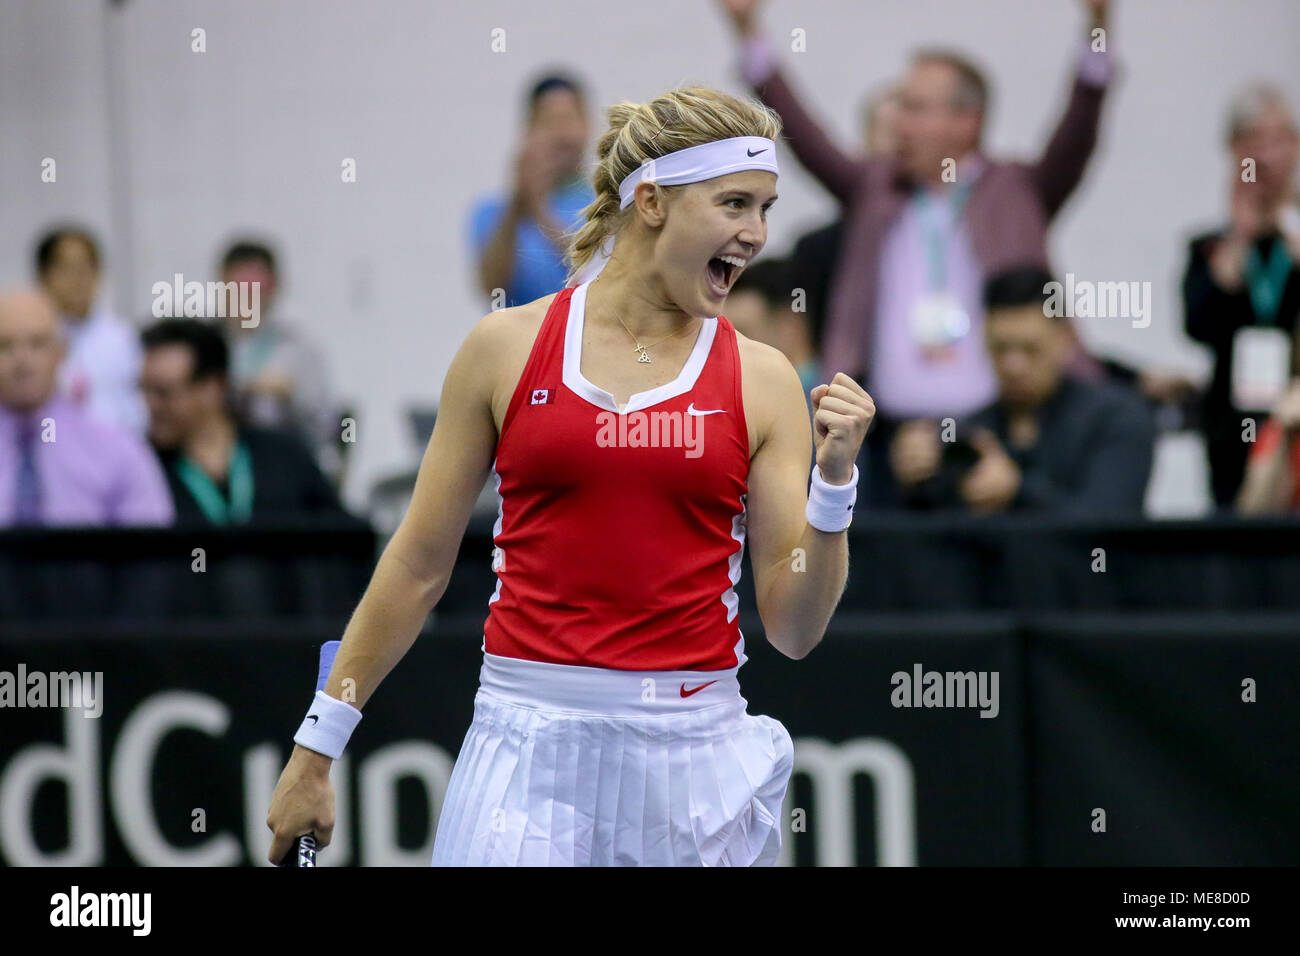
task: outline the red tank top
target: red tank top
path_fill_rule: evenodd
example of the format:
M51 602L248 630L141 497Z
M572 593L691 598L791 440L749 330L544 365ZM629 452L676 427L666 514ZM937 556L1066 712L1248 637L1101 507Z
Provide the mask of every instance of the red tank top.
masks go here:
M493 561L498 580L485 625L484 650L495 655L554 663L627 670L723 670L745 663L736 592L745 541L749 444L741 391L741 372L735 329L723 315L705 320L681 373L674 381L632 396L621 416L611 395L587 381L580 371L586 283L557 293L548 310L504 418L493 467L498 504Z

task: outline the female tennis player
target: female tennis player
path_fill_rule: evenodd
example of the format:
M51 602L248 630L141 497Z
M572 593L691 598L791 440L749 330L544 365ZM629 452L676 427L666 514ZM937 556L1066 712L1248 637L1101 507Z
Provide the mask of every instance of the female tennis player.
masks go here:
M797 372L779 351L742 337L720 313L734 278L765 245L767 211L776 197L778 117L764 107L705 87L673 90L646 104L615 104L599 145L594 200L569 249L570 286L541 300L488 314L471 331L450 366L411 504L347 628L326 687L316 695L273 796L267 822L274 835L268 858L279 861L297 835L314 832L321 847L330 843L334 810L328 771L361 717L361 707L409 648L447 584L474 501L490 477L499 497L494 556L497 586L489 602L475 712L441 803L433 865L772 865L781 847L781 809L794 761L791 736L775 718L749 714L736 675L746 658L735 590L748 540L764 635L785 656L801 659L820 641L847 579L847 535L858 477L854 462L875 409L865 390L843 373L812 390L812 429Z

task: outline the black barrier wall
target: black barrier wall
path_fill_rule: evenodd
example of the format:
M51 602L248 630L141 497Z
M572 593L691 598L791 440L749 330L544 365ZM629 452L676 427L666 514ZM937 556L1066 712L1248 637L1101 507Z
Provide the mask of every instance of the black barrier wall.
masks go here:
M838 613L1012 611L1256 612L1266 610L1300 611L1300 520L1281 519L1114 523L1013 518L895 517L861 514L850 530L849 583ZM288 525L260 529L0 531L0 622L31 620L199 621L348 616L364 589L376 559L376 534L360 521ZM435 614L450 617L484 615L496 582L492 567L492 518L477 514L469 523L448 588ZM743 608L755 612L748 565L737 589ZM205 571L195 572L196 550L202 550Z
M1056 610L1169 612L1196 609L1217 612L1280 610L1300 611L1300 520L1217 518L1197 521L1099 523L1076 520L1013 517L979 518L947 515L902 517L860 513L850 529L849 581L839 612L1034 611ZM463 541L449 591L438 609L446 614L482 613L493 589L491 519L475 515ZM744 607L754 612L748 565L737 589Z
M255 529L216 527L152 529L74 529L0 532L0 625L26 621L205 621L277 618L347 619L368 582L376 556L376 535L368 523L341 517L330 521L288 521Z
M789 661L764 643L756 619L743 619L750 659L740 674L750 711L780 718L796 741L796 772L786 807L786 862L804 865L1127 864L1294 864L1300 861L1300 779L1293 746L1300 720L1294 662L1300 649L1300 618L1255 616L1229 622L1182 616L1011 619L1006 616L859 616L843 612L820 647L802 661ZM7 865L229 865L258 861L270 843L264 813L315 678L317 645L337 632L210 625L202 630L141 626L132 634L8 627L0 644L0 671L102 673L99 717L69 709L6 707L0 744L0 856ZM442 792L470 719L479 666L482 617L443 621L419 641L378 691L335 774L338 825L326 864L427 865ZM1256 680L1256 701L1242 700L1245 680ZM929 674L971 675L934 686Z
M1300 617L1282 615L1200 616L1124 620L1078 615L1039 620L1030 630L1026 644L1029 748L1033 761L1031 808L1035 862L1051 865L1099 864L1116 865L1214 865L1295 864L1300 861L1300 767L1296 745L1300 730ZM1099 817L1107 824L1104 834L1095 831Z

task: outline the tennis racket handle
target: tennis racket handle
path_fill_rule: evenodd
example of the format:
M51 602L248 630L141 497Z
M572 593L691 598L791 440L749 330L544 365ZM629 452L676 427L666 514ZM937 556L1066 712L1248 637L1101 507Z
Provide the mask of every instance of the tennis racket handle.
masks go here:
M316 867L317 844L314 834L308 833L295 839L288 853L277 865L283 867ZM318 673L316 687L319 692L324 689L335 657L341 641L333 640L324 643L320 649Z
M316 858L317 846L315 836L309 833L295 839L284 859L277 865L281 867L301 868L306 867L316 867Z

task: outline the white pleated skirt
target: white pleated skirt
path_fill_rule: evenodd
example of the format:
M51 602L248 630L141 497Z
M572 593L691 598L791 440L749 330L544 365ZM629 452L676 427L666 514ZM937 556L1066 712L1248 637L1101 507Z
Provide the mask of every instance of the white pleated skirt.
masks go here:
M793 741L782 724L769 716L748 714L734 671L668 672L620 671L518 660L485 654L473 719L456 761L441 808L432 859L433 866L759 866L775 864L781 848L783 802L793 766Z

